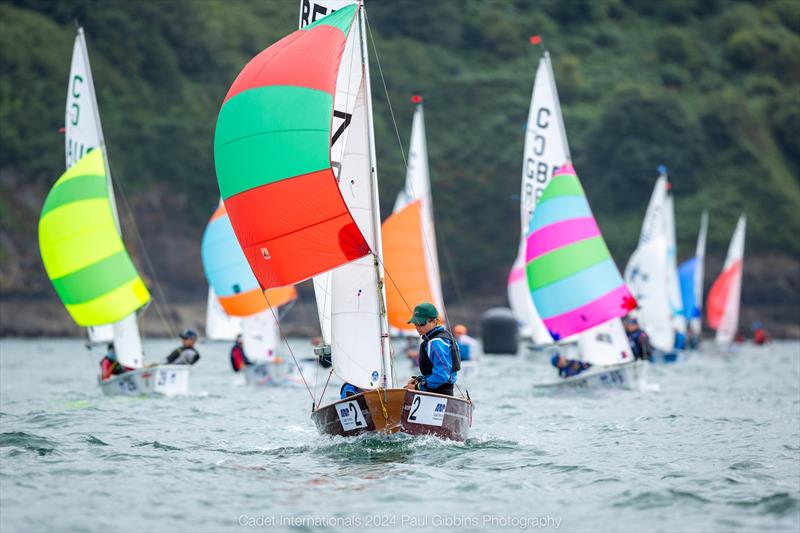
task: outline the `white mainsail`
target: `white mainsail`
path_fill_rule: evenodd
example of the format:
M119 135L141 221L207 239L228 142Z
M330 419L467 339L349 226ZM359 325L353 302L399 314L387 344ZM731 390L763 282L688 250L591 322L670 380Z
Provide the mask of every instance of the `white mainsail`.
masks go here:
M662 236L652 238L637 248L627 264L624 276L625 281L638 303L638 307L634 313L642 329L646 331L654 347L663 351L671 351L674 346L674 332L671 322L671 309L667 287L667 246L666 239Z
M234 340L242 331L242 319L239 317L234 317L227 314L222 307L216 294L211 286L209 286L206 317L206 337L211 340Z
M248 358L253 361L264 361L273 358L277 353L280 341L279 334L279 328L272 309L269 309L241 319L243 349Z
M685 334L687 325L684 313L677 264L677 251L674 206L673 196L668 189L665 201L665 206L663 211L665 232L667 240L667 275L673 327L678 333Z
M633 356L627 336L620 319L616 318L581 333L578 337L579 354L581 359L594 365L610 365L633 360Z
M363 9L360 9L358 18L349 31L341 61L334 98L334 120L332 126L331 158L342 195L357 225L376 257L369 255L330 271L328 277L315 276L314 283L323 334L329 328L334 373L343 380L362 388L391 387L393 382L385 306L380 231L380 224L369 74L369 63L363 34L364 30ZM303 27L340 8L358 2L343 0L301 0L299 26ZM331 322L326 324L328 311Z
M79 27L73 49L67 95L65 118L65 147L66 167L69 168L85 154L97 147L103 148L104 160L108 182L109 197L118 231L120 227L107 155L88 55L83 29ZM135 312L117 323L87 328L90 342L114 342L117 358L122 365L134 368L142 367L143 361L143 351Z
M735 338L738 328L741 294L742 270L741 265L737 272L733 275L725 303L724 310L715 338L716 343L722 345L730 344ZM737 263L743 264L746 224L746 215L741 215L739 219L729 246L723 269L723 273L729 270Z
M696 260L694 274L694 297L695 305L700 314L696 317L691 319L689 326L692 332L696 335L700 335L702 331L703 288L704 282L704 274L705 256L708 222L708 211L703 211L701 218L701 223L696 246L695 259Z
M549 344L553 341L537 312L532 301L525 273L526 260L525 256L526 240L530 218L535 209L537 200L552 177L553 172L570 159L570 154L554 76L548 52L545 52L539 62L533 88L525 136L520 204L521 238L517 256L508 279L508 293L510 305L517 321L523 325L523 335L529 335L536 344Z

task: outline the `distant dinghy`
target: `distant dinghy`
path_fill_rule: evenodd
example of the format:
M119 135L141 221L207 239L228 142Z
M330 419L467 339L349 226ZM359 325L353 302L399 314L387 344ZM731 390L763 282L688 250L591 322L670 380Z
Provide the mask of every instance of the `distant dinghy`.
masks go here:
M557 168L570 160L570 153L555 80L549 53L545 51L540 60L535 76L525 133L520 200L520 214L521 230L517 257L508 276L507 290L511 308L520 326L520 333L523 339L530 339L535 347L552 345L553 341L531 299L526 274L526 257L525 253L530 220L537 207L537 203Z
M39 222L39 245L45 269L59 297L75 322L88 330L90 344L114 343L118 363L133 370L119 376L97 381L105 395L134 395L155 393L172 395L188 393L189 366L172 369L169 387L156 389L142 382L143 376L155 371L144 367L144 357L136 312L150 301L150 294L127 252L122 239L111 177L83 30L79 28L74 45L68 86L65 119L65 151L67 170L52 187L44 203ZM117 385L124 381L125 387Z
M722 272L711 287L707 301L707 319L710 327L716 331L715 341L719 346L728 347L735 340L738 329L744 251L746 226L746 217L742 214L738 221L729 246Z
M346 382L365 390L361 394L323 406L314 403L312 418L322 434L356 435L365 432L433 434L464 441L471 423L472 402L465 399L393 388L393 374L383 282L382 255L377 179L368 66L364 36L363 4L349 4L285 37L253 58L234 81L220 110L215 133L215 160L220 190L238 241L262 289L286 286L329 273L327 291L333 372Z
M540 197L537 208L531 217L526 249L528 283L533 301L553 339L559 340L577 336L580 360L591 363L594 367L575 376L544 385L568 384L578 382L589 384L589 376L597 377L597 383L624 388L631 388L640 382L643 371L638 369L642 363L635 362L619 319L637 305L624 282L609 252L592 213L579 180L571 164L566 164L557 170ZM631 371L636 379L615 379L619 376L627 376ZM607 380L602 376L614 376Z
M201 245L201 256L205 273L211 289L215 294L224 313L238 320L245 354L254 363L243 368L246 382L251 385L293 385L303 383L293 365L279 356L280 340L278 318L280 308L294 301L297 297L296 289L292 285L263 292L248 264L236 238L224 205L221 201L205 229Z

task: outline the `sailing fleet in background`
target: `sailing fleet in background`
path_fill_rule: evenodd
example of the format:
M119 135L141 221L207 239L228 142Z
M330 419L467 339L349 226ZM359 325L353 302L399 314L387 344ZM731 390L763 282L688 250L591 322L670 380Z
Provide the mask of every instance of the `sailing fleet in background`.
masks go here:
M239 339L251 363L244 370L248 385L302 385L324 357L333 366L329 374L361 390L356 396L328 403L313 395L312 417L321 433L347 435L378 431L436 435L463 440L471 425L472 403L467 393L451 397L397 388L390 335L417 335L407 320L416 304L431 301L446 319L438 260L422 99L416 95L405 181L391 213L381 225L364 5L350 0L300 0L299 29L255 56L235 79L221 105L214 140L215 161L221 199L206 228L201 245L202 263L209 283L206 331L209 340ZM509 302L520 333L535 353L572 358L591 365L587 371L538 386L645 388L646 362L634 358L621 318L635 318L648 335L658 361L671 362L698 345L702 328L703 290L708 213L702 214L695 255L678 267L673 196L665 167L659 167L637 246L621 275L609 252L573 166L549 52L544 52L537 67L525 134L520 202L520 242L507 284ZM104 394L187 394L190 365L145 364L136 315L151 299L124 246L84 35L80 28L73 49L65 121L67 171L51 188L39 221L39 242L44 265L58 295L78 325L86 327L90 345L106 344L129 372L99 382ZM742 214L732 238L723 271L710 290L705 308L718 345L729 346L737 332L746 222ZM280 318L297 298L296 283L313 280L322 340L315 350L318 359L298 360L281 338Z

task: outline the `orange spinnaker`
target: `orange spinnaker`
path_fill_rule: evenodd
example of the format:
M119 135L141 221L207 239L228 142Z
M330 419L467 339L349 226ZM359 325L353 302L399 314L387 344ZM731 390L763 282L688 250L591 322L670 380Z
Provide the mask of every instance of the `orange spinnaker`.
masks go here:
M422 302L434 302L426 270L422 236L421 199L409 204L401 210L391 215L382 225L382 239L385 270L388 320L393 327L404 330L414 330L413 325L407 323L412 314L414 306Z
M709 326L714 329L718 329L723 317L727 301L729 297L731 286L737 276L741 275L742 261L737 261L726 270L721 273L711 288L706 301L706 313Z

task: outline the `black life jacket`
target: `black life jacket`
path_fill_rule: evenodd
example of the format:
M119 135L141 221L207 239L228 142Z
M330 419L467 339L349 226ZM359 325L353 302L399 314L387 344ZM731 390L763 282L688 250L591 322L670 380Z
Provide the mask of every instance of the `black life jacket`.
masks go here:
M450 351L452 363L452 367L451 371L460 371L460 355L457 343L450 333L442 327L439 331L437 331L428 338L424 338L420 346L419 355L419 364L420 372L424 375L430 375L433 371L433 364L428 355L427 350L428 343L432 340L438 338L444 339L450 341Z

